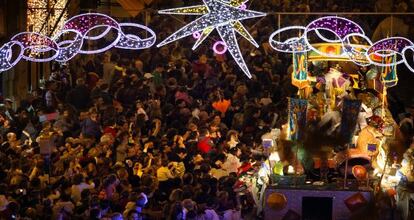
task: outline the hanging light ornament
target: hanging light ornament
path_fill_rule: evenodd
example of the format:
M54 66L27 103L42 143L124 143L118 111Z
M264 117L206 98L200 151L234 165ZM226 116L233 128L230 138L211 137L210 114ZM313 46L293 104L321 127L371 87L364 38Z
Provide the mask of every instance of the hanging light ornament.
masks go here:
M281 28L272 34L269 39L270 46L277 51L285 53L310 52L311 51L328 58L337 57L338 54L327 51L323 51L314 46L310 41L309 34L314 33L321 40L327 43L340 44L344 53L339 55L360 66L365 66L374 65L382 67L390 67L404 63L414 73L414 64L409 62L413 59L413 55L409 56L407 52L414 51L414 44L409 39L401 37L392 37L383 39L373 43L371 41L360 26L354 22L345 18L333 16L328 16L314 20L305 27L301 26L293 26ZM299 36L291 35L292 37L282 40L280 38L290 33L296 32L304 33ZM351 42L356 38L362 39L367 45L358 45ZM329 39L320 32L325 31L334 35L335 39ZM383 62L383 58L389 58L390 62Z
M88 13L72 17L63 26L62 30L51 38L36 32L23 32L18 34L11 38L11 41L3 45L0 49L0 72L8 70L18 63L20 59L35 62L46 62L54 60L58 62L65 62L71 59L78 54L90 54L101 53L114 47L122 49L126 49L135 50L149 48L156 42L156 34L149 28L140 24L130 23L118 23L112 18L106 15L97 13ZM111 30L116 31L116 37L106 45L99 48L83 48L86 42L91 42L99 40L107 36ZM139 31L143 30L149 33L149 37L142 38L135 34L137 30ZM13 58L14 47L19 47L17 57ZM103 29L97 36L91 36L92 32Z
M201 36L197 40L192 49L195 50L209 35L215 28L219 32L220 37L224 43L225 47L230 53L238 65L249 79L252 77L243 57L238 44L235 32L237 32L250 42L252 44L257 47L259 46L250 34L241 23L242 20L265 16L265 13L244 9L243 5L249 0L229 0L225 1L219 0L203 0L204 5L200 5L178 8L162 10L159 11L160 14L187 15L202 15L201 17L186 25L168 37L156 47L160 47L188 36L192 35L196 32L200 32ZM215 50L215 52L224 53L225 52Z

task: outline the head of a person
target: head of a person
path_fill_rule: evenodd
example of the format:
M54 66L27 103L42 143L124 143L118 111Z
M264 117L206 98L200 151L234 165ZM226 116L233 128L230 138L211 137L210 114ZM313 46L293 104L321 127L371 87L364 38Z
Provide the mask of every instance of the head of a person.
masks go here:
M84 176L81 174L76 174L73 178L73 183L74 185L78 185L82 183L84 180Z
M142 72L143 70L143 63L140 59L136 59L134 65L134 66L138 71Z
M7 140L10 142L16 141L17 137L16 139L16 134L14 132L10 132L8 133L7 134Z
M76 80L76 84L77 86L81 86L85 85L85 80L83 78L79 78Z
M140 213L139 215L138 211L134 210L132 210L128 212L127 217L128 220L138 220L140 217Z
M205 128L201 128L200 131L200 136L205 137L211 136L210 135L209 129L204 127Z

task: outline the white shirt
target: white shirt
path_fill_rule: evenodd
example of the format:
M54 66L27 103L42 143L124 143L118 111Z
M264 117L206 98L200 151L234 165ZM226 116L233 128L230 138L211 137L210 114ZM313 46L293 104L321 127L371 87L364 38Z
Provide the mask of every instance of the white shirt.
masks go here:
M237 168L239 168L241 166L240 159L234 155L232 154L227 154L227 156L226 160L223 165L222 168L227 171L228 175L229 174L233 172L237 173Z
M95 185L94 183L90 184L84 183L84 182L78 185L72 185L71 192L71 198L72 198L74 202L79 202L81 199L81 192L86 189L92 189L96 186Z

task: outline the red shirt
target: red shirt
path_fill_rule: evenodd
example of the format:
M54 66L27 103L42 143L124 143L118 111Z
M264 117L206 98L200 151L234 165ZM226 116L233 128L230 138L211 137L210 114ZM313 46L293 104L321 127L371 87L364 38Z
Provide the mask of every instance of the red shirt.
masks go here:
M198 142L198 146L197 144L199 151L201 151L203 153L207 153L211 151L212 149L211 139L208 137L206 137L204 138Z
M110 126L106 127L104 129L104 134L109 134L113 136L115 139L117 132L118 131L114 128Z

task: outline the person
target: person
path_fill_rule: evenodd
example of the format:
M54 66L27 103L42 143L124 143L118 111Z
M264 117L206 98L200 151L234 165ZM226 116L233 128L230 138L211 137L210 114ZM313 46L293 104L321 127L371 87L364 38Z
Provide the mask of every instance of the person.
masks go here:
M58 101L57 97L55 91L56 93L57 86L56 88L56 83L52 81L48 81L45 86L47 89L45 96L45 100L46 106L49 110L51 112L57 107Z
M159 185L159 189L163 192L167 194L169 194L172 179L176 178L175 177L173 174L173 167L171 166L169 166L169 162L168 159L164 159L159 161L159 167L156 172L157 178Z
M73 180L73 184L71 188L71 197L74 202L77 203L81 200L81 194L83 190L88 189L92 189L96 186L95 185L93 182L89 184L84 182L84 179L83 174L78 174L74 176Z
M95 111L97 110L93 110L89 112L89 116L80 123L81 129L81 134L86 137L91 137L99 139L101 132L101 127L98 120L98 113Z
M76 109L83 110L87 109L91 101L90 98L90 92L86 85L85 84L85 80L82 78L80 78L76 80L76 87L71 90L67 93L66 100L66 102L70 104L76 108Z
M238 169L241 165L239 157L240 157L241 153L241 152L238 146L234 147L229 149L229 153L226 154L226 157L225 161L222 166L223 169L226 170L228 175L231 173L237 173Z
M214 146L214 144L212 140L211 139L209 130L206 128L201 128L200 131L200 136L197 144L198 148L202 153L206 154L212 151Z

